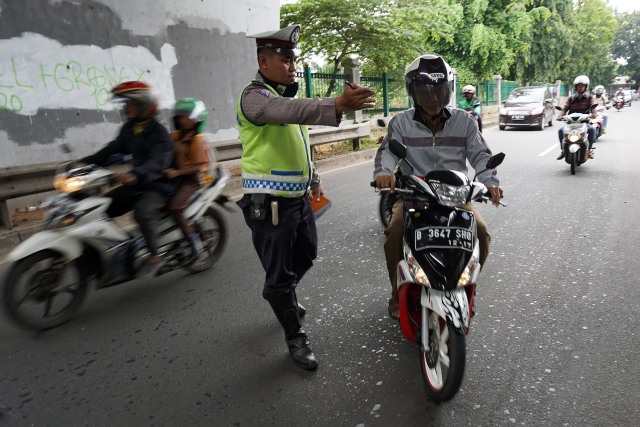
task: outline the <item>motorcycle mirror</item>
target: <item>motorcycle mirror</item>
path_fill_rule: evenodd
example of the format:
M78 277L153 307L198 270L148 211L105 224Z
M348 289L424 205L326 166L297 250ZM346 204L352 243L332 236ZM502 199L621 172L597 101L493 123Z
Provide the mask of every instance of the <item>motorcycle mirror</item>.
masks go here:
M389 148L392 153L397 157L403 160L406 156L406 146L397 140L391 139L389 143Z
M502 163L506 155L502 152L499 153L489 158L488 162L487 160L486 168L480 172L476 173L473 180L474 181L476 180L477 176L483 173L488 170L494 169Z
M488 169L494 169L502 163L506 155L502 152L500 152L489 159L486 165L487 170Z

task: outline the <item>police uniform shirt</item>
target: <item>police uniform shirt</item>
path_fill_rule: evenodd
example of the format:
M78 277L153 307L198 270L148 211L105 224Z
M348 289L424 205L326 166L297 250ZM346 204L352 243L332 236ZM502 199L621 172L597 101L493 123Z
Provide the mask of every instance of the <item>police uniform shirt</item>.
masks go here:
M245 117L253 123L259 125L267 123L296 124L315 125L338 126L340 122L340 115L336 114L336 98L313 99L281 97L274 94L264 86L256 84L252 84L243 91L241 102L241 107ZM263 82L262 76L258 73L255 80Z

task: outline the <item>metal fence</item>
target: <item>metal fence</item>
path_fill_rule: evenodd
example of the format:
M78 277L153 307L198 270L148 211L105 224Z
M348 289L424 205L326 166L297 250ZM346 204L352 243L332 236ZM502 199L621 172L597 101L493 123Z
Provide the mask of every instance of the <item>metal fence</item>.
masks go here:
M360 81L362 85L372 88L375 92L376 108L363 110L363 117L389 116L393 112L402 111L411 107L411 102L406 92L404 81L389 78L387 73L377 76L361 76ZM310 67L305 67L303 72L297 72L299 87L298 96L307 98L318 97L338 97L343 91L344 81L349 79L349 74L337 73L311 72ZM477 96L483 105L497 105L506 100L513 89L522 86L516 82L500 80L500 101L498 99L497 81L483 82L477 85ZM463 99L462 90L464 83L456 81L456 100ZM568 85L560 85L560 89L556 96L566 96L569 92ZM533 86L541 86L558 87L554 84L544 83L534 83Z
M368 117L378 116L382 115L386 117L393 112L402 111L408 108L409 104L409 100L404 87L404 83L388 77L385 72L380 76L361 76L360 83L365 86L372 88L376 93L374 97L376 100L376 108L363 110L363 116ZM299 87L298 96L302 96L308 98L317 97L321 98L338 96L343 92L344 81L350 79L348 74L335 73L311 72L307 66L303 72L297 72Z

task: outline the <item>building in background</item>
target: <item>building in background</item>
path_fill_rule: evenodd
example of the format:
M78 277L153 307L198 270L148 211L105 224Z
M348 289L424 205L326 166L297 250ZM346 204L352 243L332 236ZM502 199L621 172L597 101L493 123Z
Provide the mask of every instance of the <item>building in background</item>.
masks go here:
M74 148L74 158L93 152L116 136L123 119L109 101L109 89L124 80L143 80L157 88L161 104L160 118L169 127L172 102L181 97L198 97L204 101L210 112L205 134L211 142L237 138L235 104L240 91L256 72L255 41L245 36L279 27L280 0L139 0L128 2L117 0L42 0L38 1L0 0L0 145L3 149L0 168L43 163L67 159L58 146L63 142Z

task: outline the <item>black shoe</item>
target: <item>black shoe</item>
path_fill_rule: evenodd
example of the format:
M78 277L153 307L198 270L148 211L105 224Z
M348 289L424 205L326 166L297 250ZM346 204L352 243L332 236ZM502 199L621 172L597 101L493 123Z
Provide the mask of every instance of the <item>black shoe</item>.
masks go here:
M560 160L564 158L565 156L565 154L563 150L557 158L557 160Z
M318 368L318 363L312 351L309 346L309 341L307 337L304 333L301 333L286 342L289 348L289 351L294 363L303 369L308 370L314 370Z
M162 266L164 266L165 262L163 259L161 259L155 262L151 262L147 259L138 271L135 278L142 279L146 279L154 277L157 275Z

